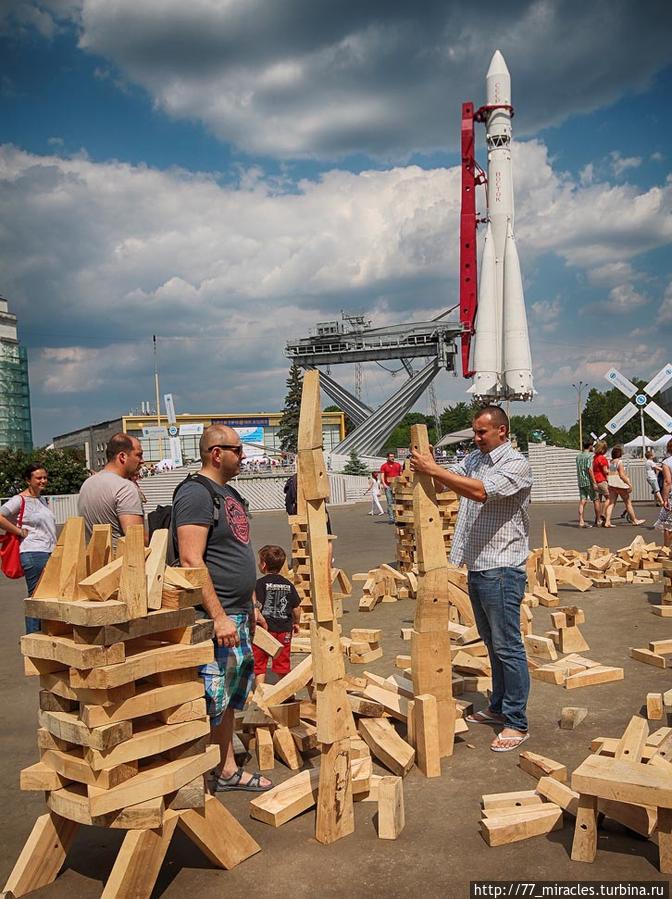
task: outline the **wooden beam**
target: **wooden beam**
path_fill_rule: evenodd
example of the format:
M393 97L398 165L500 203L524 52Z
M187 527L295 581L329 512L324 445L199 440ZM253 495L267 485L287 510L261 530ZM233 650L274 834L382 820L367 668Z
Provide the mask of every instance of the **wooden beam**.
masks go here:
M145 571L144 525L130 525L126 533L126 540L119 585L119 600L126 603L129 619L145 617L148 611L147 577Z
M29 836L4 886L4 892L9 896L21 897L54 881L59 873L79 826L76 822L64 818L50 811L37 819Z
M403 830L405 825L403 782L400 777L385 776L380 779L378 786L378 838L396 840Z
M165 529L155 530L152 535L149 546L149 554L145 565L147 588L147 609L152 610L161 609L165 565L169 538L169 531Z
M149 899L174 832L178 821L178 813L168 811L165 816L162 828L143 830L128 830L100 898L103 899Z
M320 767L315 837L317 841L323 844L330 844L354 831L354 818L349 739L334 741L323 754ZM320 718L318 713L318 728Z

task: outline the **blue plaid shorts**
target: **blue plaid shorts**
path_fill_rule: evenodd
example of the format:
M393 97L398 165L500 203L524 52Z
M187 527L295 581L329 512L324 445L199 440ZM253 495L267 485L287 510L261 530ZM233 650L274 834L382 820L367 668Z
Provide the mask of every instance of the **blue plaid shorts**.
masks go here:
M228 616L235 622L241 644L235 647L219 646L215 640L214 661L199 668L199 675L203 679L208 713L213 727L221 723L222 717L227 708L242 710L253 685L254 677L254 663L249 626L249 618L247 614L232 614Z

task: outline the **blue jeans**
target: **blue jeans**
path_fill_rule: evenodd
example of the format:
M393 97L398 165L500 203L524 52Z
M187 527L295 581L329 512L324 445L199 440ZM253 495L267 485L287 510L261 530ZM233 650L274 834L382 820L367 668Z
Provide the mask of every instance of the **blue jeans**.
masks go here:
M386 486L385 489L387 508L388 522L394 523L395 519L394 514L394 494L392 486Z
M32 596L42 573L51 554L47 552L21 552L20 557L24 572L27 587L28 597ZM41 620L37 618L25 617L26 634L41 632Z
M530 680L525 649L521 636L520 619L520 609L525 590L526 570L512 567L501 567L483 571L470 571L468 575L469 592L479 633L487 648L491 664L493 686L490 704L491 711L503 715L506 726L521 732L528 732L526 708L530 687Z

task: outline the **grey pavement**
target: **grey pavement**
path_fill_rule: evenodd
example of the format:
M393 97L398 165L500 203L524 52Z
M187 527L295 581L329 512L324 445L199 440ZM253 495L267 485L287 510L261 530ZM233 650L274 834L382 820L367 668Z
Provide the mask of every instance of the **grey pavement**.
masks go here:
M230 872L216 870L180 833L175 835L154 894L167 897L231 895L313 897L404 897L422 892L423 898L469 896L469 880L667 880L657 869L657 846L608 821L601 830L596 861L591 865L573 863L570 858L573 823L552 834L498 848L488 848L479 834L481 794L534 788L534 780L517 768L517 753L497 754L490 752L491 728L475 725L456 744L453 758L443 760L443 777L427 780L414 768L404 781L406 828L398 841L378 841L375 826L375 803L356 803L356 833L328 847L314 841L314 813L309 812L276 830L248 818L248 794L227 794L223 801L259 841L263 851ZM670 689L670 672L632 661L627 647L644 646L651 640L672 637L672 620L655 617L648 607L659 598L661 587L629 586L581 593L562 589L563 600L586 609L586 623L582 630L591 647L587 657L625 668L625 681L567 692L561 687L533 682L529 711L532 736L524 748L552 757L573 769L588 755L591 738L620 735L631 716L639 712L648 692ZM19 769L36 761L37 689L33 679L24 677L17 643L22 630L23 582L1 580L2 624L0 631L0 681L5 699L0 708L4 747L0 781L3 812L0 824L0 883L4 883L37 816L45 812L43 795L18 791ZM335 562L351 574L394 560L394 528L383 519L367 517L368 503L331 509L335 543ZM98 897L123 837L123 832L82 826L59 879L38 894L45 897ZM540 545L542 524L546 523L550 544L583 550L595 542L617 550L639 533L660 543L659 532L620 523L612 530L577 528L575 503L531 506L532 547ZM383 629L384 657L369 667L379 674L391 673L396 654L410 651L399 635L400 626L412 625L414 606L411 600L377 606L371 614L356 610L361 584L344 604L344 633L359 625ZM251 525L255 546L274 541L289 548L289 531L284 513L255 514ZM574 731L560 731L557 720L564 705L587 705L589 717ZM549 609L534 609L534 632L542 634L551 627ZM654 506L642 503L638 508L651 525L657 516ZM478 709L487 703L481 694L464 694ZM291 774L278 762L272 777L280 781ZM351 666L352 673L361 673L363 666Z

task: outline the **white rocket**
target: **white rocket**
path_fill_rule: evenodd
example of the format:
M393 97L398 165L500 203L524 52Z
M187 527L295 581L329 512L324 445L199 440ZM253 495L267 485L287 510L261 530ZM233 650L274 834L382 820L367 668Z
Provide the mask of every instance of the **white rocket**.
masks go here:
M487 74L486 136L488 152L487 187L488 223L483 247L475 329L473 359L474 381L468 391L481 400L530 400L534 394L531 367L531 358L521 273L514 235L514 210L511 156L511 81L509 72L501 52L497 50L493 56Z

